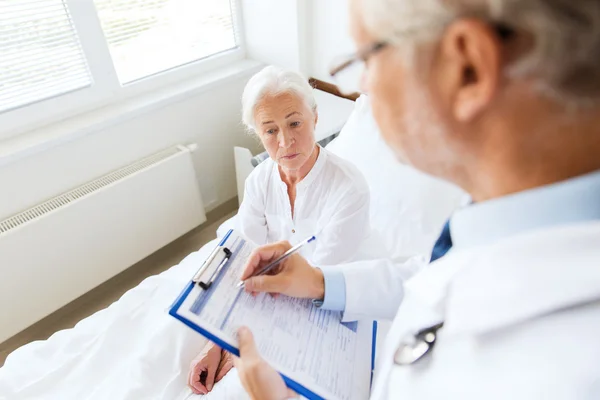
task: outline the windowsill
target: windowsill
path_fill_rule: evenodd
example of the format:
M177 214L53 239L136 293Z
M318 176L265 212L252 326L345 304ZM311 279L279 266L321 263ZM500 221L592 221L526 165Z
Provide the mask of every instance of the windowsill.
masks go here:
M173 103L189 98L213 88L232 78L247 74L258 69L262 64L252 60L244 60L234 63L230 66L211 73L204 74L200 77L185 81L127 100L115 105L108 106L34 130L0 142L0 167L22 158L99 131L111 126L147 113Z

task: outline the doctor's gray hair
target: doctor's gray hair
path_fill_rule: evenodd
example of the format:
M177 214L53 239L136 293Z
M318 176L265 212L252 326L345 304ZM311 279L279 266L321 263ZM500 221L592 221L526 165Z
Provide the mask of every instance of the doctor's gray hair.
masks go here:
M268 96L275 96L280 94L289 93L296 95L306 103L307 107L316 114L317 110L317 106L312 87L302 75L294 71L286 70L273 66L268 66L263 69L252 77L248 82L244 90L242 97L242 120L246 127L251 131L255 131L255 124L254 115L257 107L262 99Z
M414 45L438 40L451 22L459 17L474 17L533 35L534 46L531 52L507 67L505 73L508 78L531 78L540 91L557 99L572 103L583 104L600 100L600 1L596 0L358 0L367 30L381 40L385 40L415 50Z

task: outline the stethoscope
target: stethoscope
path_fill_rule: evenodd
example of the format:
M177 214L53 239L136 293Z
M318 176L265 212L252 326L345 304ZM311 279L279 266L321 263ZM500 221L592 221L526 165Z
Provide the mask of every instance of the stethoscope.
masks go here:
M439 329L443 327L443 321L437 324L419 331L413 336L409 343L408 341L403 341L398 347L394 355L394 364L400 366L410 365L414 364L431 352L436 342L438 334L437 333Z

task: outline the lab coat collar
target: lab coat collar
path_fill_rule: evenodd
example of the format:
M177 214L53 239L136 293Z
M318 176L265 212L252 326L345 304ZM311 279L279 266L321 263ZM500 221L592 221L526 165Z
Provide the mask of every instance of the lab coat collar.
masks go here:
M439 298L445 319L444 334L485 333L521 323L528 320L600 300L600 222L593 221L545 230L537 230L498 242L494 245L460 251L430 266L440 270L449 267L454 275L447 274L447 286L437 285L445 293Z
M450 230L453 243L453 250L491 244L498 240L531 230L592 220L600 220L600 170L577 177L495 199L469 205L454 214L450 222Z

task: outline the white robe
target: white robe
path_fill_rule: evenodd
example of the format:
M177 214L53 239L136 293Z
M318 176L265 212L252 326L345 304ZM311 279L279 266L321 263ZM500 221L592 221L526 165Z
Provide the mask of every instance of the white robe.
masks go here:
M585 223L534 231L501 240L492 245L453 251L439 261L432 264L406 284L405 295L380 355L380 360L371 399L600 399L600 221ZM412 366L398 366L393 363L393 356L400 342L423 328L433 325L445 321L432 352Z
M244 198L239 211L239 227L242 233L258 245L285 240L295 244L314 234L317 238L314 245L303 247L301 254L314 265L318 266L336 264L356 258L366 239L370 236L369 209L370 196L368 186L363 176L351 163L321 148L314 166L304 179L297 184L293 216L287 190L287 186L281 179L277 164L270 158L255 168L246 181Z

